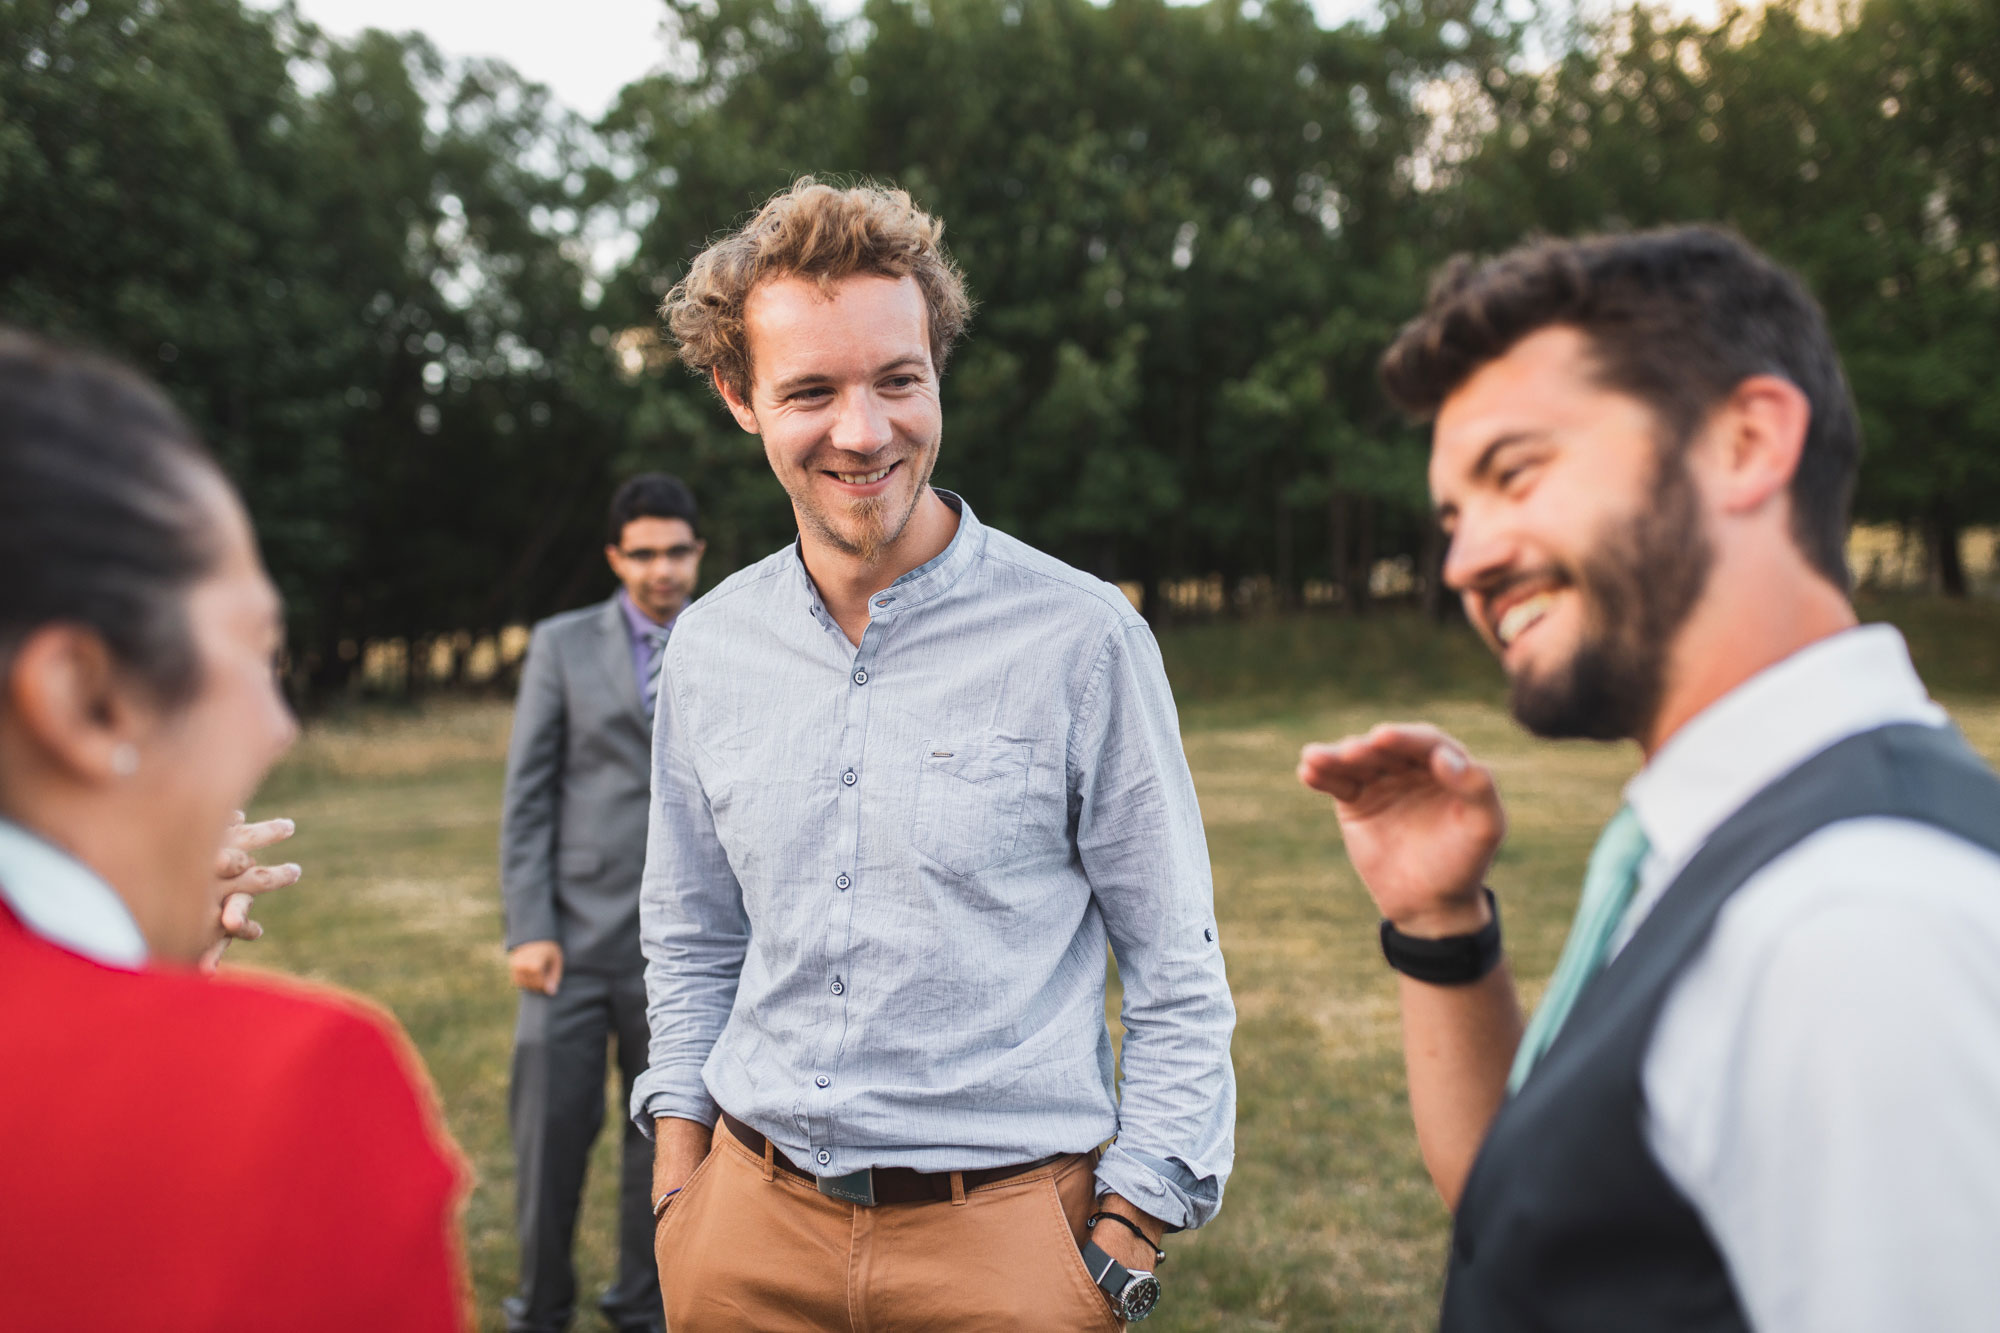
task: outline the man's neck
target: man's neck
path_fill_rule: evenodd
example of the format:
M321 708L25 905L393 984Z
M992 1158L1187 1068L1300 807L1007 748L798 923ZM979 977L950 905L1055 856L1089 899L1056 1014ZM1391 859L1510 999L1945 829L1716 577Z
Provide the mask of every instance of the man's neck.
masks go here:
M1669 649L1668 687L1648 735L1637 738L1648 761L1681 729L1709 707L1756 676L1811 645L1854 626L1859 622L1844 593L1816 574L1780 579L1731 577L1719 569L1711 575L1708 591Z
M912 515L897 539L877 552L874 558L866 561L816 538L801 524L801 553L807 570L829 613L850 641L858 645L870 620L870 596L935 558L949 546L958 529L961 516L926 485Z
M621 592L627 605L640 616L656 626L664 627L672 621L680 608L676 607L669 613L659 614L631 595L628 588Z

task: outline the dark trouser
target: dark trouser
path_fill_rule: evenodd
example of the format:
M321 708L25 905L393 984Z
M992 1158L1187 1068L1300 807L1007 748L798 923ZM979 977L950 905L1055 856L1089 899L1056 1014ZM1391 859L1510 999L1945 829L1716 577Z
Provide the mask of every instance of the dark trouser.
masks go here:
M606 1317L618 1330L662 1329L663 1313L653 1248L653 1221L650 1208L652 1145L625 1116L632 1084L648 1063L648 1035L643 972L618 975L565 972L556 996L521 993L510 1096L510 1119L517 1163L517 1206L521 1277L519 1294L505 1304L512 1333L554 1333L567 1327L576 1306L576 1278L571 1255L589 1152L604 1122L607 1042L614 1037L626 1097L617 1108L624 1131L619 1211L620 1256L617 1280L599 1302Z

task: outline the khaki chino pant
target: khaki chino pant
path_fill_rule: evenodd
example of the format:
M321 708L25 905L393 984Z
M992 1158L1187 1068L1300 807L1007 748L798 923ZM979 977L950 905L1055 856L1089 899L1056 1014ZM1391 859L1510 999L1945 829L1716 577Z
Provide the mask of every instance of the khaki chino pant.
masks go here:
M673 1202L660 1225L656 1241L669 1333L780 1333L823 1329L849 1333L985 1333L1060 1333L1123 1328L1083 1265L1079 1249L1095 1194L1092 1157L1074 1156L944 1201L861 1207L825 1197L813 1184L769 1162L718 1125L712 1151Z

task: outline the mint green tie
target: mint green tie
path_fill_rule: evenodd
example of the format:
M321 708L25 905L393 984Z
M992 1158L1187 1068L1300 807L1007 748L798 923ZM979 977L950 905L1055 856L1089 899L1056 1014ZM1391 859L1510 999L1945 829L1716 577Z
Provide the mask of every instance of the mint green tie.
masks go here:
M1639 867L1650 847L1631 806L1624 806L1606 826L1591 853L1577 913L1563 951L1543 999L1528 1026L1511 1069L1508 1084L1510 1093L1518 1090L1557 1035L1583 989L1605 965L1613 939L1635 892Z

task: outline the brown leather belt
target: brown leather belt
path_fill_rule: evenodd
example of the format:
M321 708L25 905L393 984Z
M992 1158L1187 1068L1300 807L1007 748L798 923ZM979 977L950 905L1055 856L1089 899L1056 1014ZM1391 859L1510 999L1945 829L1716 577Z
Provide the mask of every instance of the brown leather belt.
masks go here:
M921 1172L910 1168L880 1167L825 1180L794 1164L783 1152L770 1145L772 1164L819 1187L822 1193L851 1203L876 1205L947 1201L954 1198L952 1176L958 1174L966 1191L1043 1168L1062 1159L1060 1154L1027 1163L959 1172ZM725 1111L720 1112L721 1121L743 1145L759 1156L766 1154L767 1137Z

